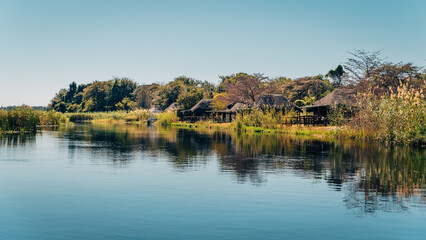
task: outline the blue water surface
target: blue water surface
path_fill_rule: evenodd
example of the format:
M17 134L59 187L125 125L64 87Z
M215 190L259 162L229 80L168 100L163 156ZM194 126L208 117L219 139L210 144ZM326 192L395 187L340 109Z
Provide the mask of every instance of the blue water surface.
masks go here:
M46 129L35 135L4 136L0 137L0 239L426 239L425 150L420 148L394 147L351 142L331 142L287 136L244 134L175 129L150 128L132 125L118 125L98 126L85 125Z

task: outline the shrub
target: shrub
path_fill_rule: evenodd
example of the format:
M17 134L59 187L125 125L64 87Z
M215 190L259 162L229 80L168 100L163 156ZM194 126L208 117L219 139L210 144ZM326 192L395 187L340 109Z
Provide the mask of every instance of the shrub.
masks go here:
M178 119L177 112L175 111L170 111L166 112L158 114L157 119L158 124L162 125L163 126L170 125L170 124L178 122L179 118Z
M265 128L276 129L278 124L280 123L284 115L279 111L278 112L274 109L268 109L262 110L258 108L253 108L237 113L234 123L234 128L240 130L245 127L260 127Z
M368 137L383 141L387 141L399 143L403 143L422 144L426 143L426 107L425 94L422 89L416 89L410 88L405 84L400 84L396 91L378 98L371 91L360 96L359 107L359 111L354 119L349 125L361 132L364 137Z

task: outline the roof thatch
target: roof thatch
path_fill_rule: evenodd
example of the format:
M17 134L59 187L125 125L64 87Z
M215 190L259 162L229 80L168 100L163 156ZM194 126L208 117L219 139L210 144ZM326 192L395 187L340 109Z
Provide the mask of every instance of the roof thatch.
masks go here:
M294 109L298 111L301 111L301 109L291 102L285 97L283 95L277 94L269 94L267 95L263 95L261 96L256 100L254 105L261 108L268 108L285 109L290 108Z
M340 88L342 89L336 89L331 92L331 93L317 101L312 105L311 106L307 106L307 108L312 107L326 106L333 107L337 105L355 106L356 102L356 96L357 92L353 89L346 89Z
M179 106L177 102L173 102L175 103L170 104L170 106L169 106L164 110L165 112L170 111L174 111L179 109Z
M226 108L222 110L215 111L213 112L220 113L235 113L240 110L245 109L246 109L250 106L247 104L238 102L234 102L230 104Z
M208 111L211 111L212 109L211 103L213 102L213 99L202 99L194 106L190 109L193 114L202 113L204 113Z

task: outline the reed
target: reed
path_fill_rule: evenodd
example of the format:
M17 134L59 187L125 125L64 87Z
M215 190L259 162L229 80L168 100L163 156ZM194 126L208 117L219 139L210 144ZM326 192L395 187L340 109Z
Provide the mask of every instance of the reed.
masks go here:
M164 112L157 115L157 123L163 126L170 125L174 123L177 123L179 120L178 116L176 111L166 111L168 112Z
M148 110L140 109L141 110L128 111L130 112L124 111L103 112L81 113L68 113L66 114L69 118L71 122L76 122L74 123L83 122L89 122L93 121L102 122L145 122L151 117L151 115Z
M22 106L9 110L0 110L0 132L36 132L39 125L58 125L62 123L67 123L68 119L64 114L53 111L49 111L47 112L38 110L34 110L30 107L26 106Z
M359 110L355 117L346 127L354 130L352 131L346 130L358 135L361 138L367 138L387 142L413 144L426 144L426 103L424 89L409 88L407 84L401 84L396 91L378 98L371 91L361 95L359 102Z

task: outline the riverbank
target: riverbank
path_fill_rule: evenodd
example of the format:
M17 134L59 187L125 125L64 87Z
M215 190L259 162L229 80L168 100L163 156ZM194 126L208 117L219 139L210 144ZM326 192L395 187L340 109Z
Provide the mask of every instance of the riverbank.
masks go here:
M291 126L277 125L277 128L271 129L272 128L255 127L251 127L243 126L240 130L232 123L222 123L204 122L196 123L178 122L170 124L170 126L181 128L194 129L204 129L223 130L227 130L239 132L244 133L266 133L287 134L309 136L313 137L326 138L336 138L344 135L339 135L339 132L344 130L340 127L330 126Z
M36 132L38 127L45 125L62 125L72 123L82 123L87 122L95 124L126 124L128 123L146 125L149 119L157 119L156 125L171 126L180 128L197 129L205 129L227 131L234 131L239 133L282 134L288 134L320 138L349 139L357 139L390 143L411 145L426 146L424 127L419 127L420 130L411 135L406 134L405 139L398 141L388 140L387 135L383 138L384 131L380 132L372 128L355 128L348 124L340 126L312 126L294 125L292 126L279 124L279 119L267 113L263 114L253 114L245 115L244 119L238 115L236 119L231 123L217 123L210 120L201 121L194 123L180 122L175 111L164 112L157 115L153 115L147 110L121 111L107 112L83 113L61 113L53 111L44 111L34 110L28 107L20 107L13 110L0 110L0 133L23 133ZM391 125L386 132L397 132L393 129L399 129ZM417 119L416 122L421 125L421 119ZM390 139L399 139L394 136Z

